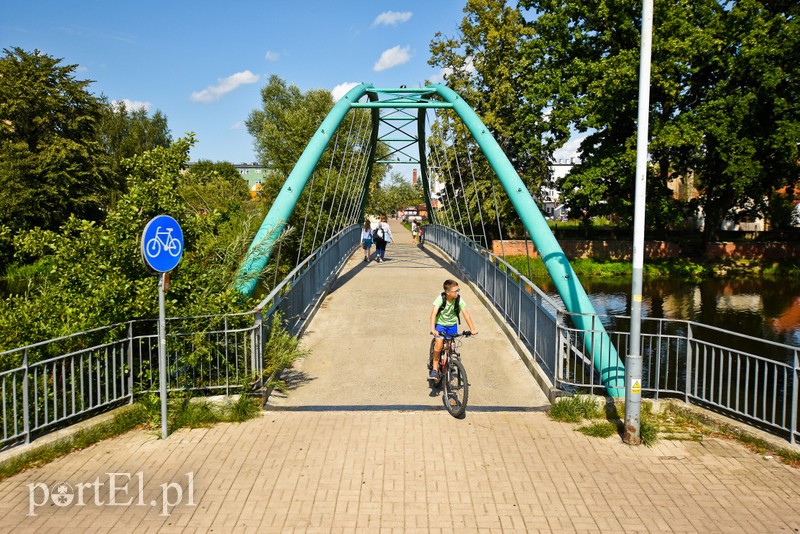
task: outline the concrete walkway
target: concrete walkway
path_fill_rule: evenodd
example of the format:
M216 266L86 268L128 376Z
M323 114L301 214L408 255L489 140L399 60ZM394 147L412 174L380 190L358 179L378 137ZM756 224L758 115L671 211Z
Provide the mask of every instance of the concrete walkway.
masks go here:
M274 409L247 423L218 425L210 429L180 430L163 442L152 432L134 431L0 482L0 532L538 532L797 532L800 528L800 471L750 452L737 444L712 437L700 442L663 441L652 448L624 446L616 436L603 440L576 433L571 425L553 422L546 415L547 402L489 315L464 283L461 287L481 335L466 342L462 351L471 386L467 416L461 421L447 415L438 396L431 396L425 382L428 314L443 279L454 275L433 256L411 245L408 233L392 224L399 242L388 247L386 264L364 263L356 253L312 322L303 343L314 352L293 371L288 394L269 400Z

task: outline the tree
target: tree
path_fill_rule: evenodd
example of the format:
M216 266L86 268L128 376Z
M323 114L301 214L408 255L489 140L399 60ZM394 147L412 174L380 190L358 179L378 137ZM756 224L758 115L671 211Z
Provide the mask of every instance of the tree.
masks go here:
M108 205L109 193L112 187L111 173L104 160L102 147L96 138L96 126L102 114L101 102L87 91L88 81L75 79L76 65L62 65L60 60L36 51L31 53L16 48L4 51L5 55L0 60L0 191L0 225L7 225L13 232L34 227L56 229L72 215L89 220L101 220Z
M528 69L528 59L523 55L522 43L531 38L531 33L520 11L507 6L504 0L468 0L464 9L466 15L460 26L460 36L448 39L438 32L430 46L431 54L430 65L444 68L446 83L468 102L489 129L524 182L535 194L541 186L551 181L541 122L520 111L525 105L524 87L519 83L520 74ZM432 128L428 152L441 159L435 178L446 187L449 199L464 203L463 211L469 211L469 218L473 224L480 224L483 210L501 218L504 226L514 225L517 218L510 203L503 197L496 205L492 191L495 175L466 128L452 111L439 114L439 124ZM493 235L497 234L493 226L486 230Z
M371 214L376 215L389 215L395 213L404 207L416 205L422 203L424 199L424 194L419 182L415 185L405 180L401 173L397 172L391 172L386 185L382 183L377 186L370 196L366 211Z
M697 173L702 206L706 217L706 238L716 238L720 222L733 211L748 214L765 215L767 201L777 190L786 187L791 191L800 178L800 105L800 5L793 3L740 0L723 11L718 27L719 35L716 52L720 60L704 77L703 97L696 109L697 121L703 124L703 131L693 163Z
M798 79L800 34L797 4L783 2L701 0L697 2L659 3L655 4L650 110L647 220L653 229L662 229L681 221L681 210L668 188L669 181L693 174L701 194L700 202L708 219L707 232L717 231L719 220L737 208L761 214L773 190L798 181ZM517 17L505 14L509 9L502 0L471 0L466 5L461 38L432 43L432 63L452 69L447 81L467 87L470 103L492 122L491 111L503 105L496 95L513 104L509 130L534 140L526 146L534 153L538 144L548 154L563 145L574 131L587 134L579 149L581 164L573 168L561 185L571 212L618 217L631 222L634 186L641 4L630 0L556 2L552 0L521 0ZM499 91L485 80L510 80L521 94ZM493 63L484 58L507 58L502 68L480 70ZM526 29L511 36L502 31L517 24ZM500 126L489 124L492 129L502 133Z
M261 164L270 167L285 177L288 176L311 138L334 105L333 97L328 90L316 89L303 94L297 86L287 84L276 75L272 75L267 84L261 91L262 101L262 108L251 112L246 122L247 131L253 136L256 153ZM321 161L319 166L323 166L327 162Z
M159 109L150 117L145 108L128 109L124 102L108 102L104 100L101 109L101 115L96 127L99 141L109 159L109 165L120 185L124 186L124 175L120 167L123 160L158 147L169 147L172 140L166 117Z

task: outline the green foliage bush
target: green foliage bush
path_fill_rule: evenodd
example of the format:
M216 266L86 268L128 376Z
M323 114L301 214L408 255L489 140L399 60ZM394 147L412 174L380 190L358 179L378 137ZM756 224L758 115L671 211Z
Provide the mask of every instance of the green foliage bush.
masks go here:
M102 224L72 217L57 231L35 229L15 234L14 243L19 263L38 266L35 284L24 294L10 296L0 302L0 351L56 337L137 318L158 317L157 278L148 273L141 259L139 238L146 223L156 215L166 213L176 218L183 228L186 246L181 262L171 274L166 306L167 316L189 316L241 311L250 307L253 301L245 301L232 284L237 269L247 250L262 209L259 205L250 202L246 182L223 176L197 177L184 170L194 138L190 135L165 148L157 148L127 160L128 192L121 196ZM0 362L0 366L12 365L16 362Z

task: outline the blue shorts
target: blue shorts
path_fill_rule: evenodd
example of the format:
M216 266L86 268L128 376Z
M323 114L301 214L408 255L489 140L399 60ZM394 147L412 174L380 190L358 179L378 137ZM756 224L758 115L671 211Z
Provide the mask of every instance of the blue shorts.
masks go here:
M439 332L444 333L448 335L454 335L458 334L458 324L447 326L439 324L436 324L436 331Z
M362 248L366 248L364 249L371 248L373 244L373 243L371 239L362 239Z

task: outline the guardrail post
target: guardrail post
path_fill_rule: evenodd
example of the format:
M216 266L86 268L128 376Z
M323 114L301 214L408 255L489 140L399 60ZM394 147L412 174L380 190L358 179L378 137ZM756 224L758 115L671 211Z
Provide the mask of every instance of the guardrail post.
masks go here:
M517 337L521 339L521 331L522 309L522 287L523 283L521 277L518 283L518 299L517 308L518 306L517 313Z
M796 442L795 435L797 431L798 407L798 396L800 396L800 391L797 389L800 388L800 351L796 350L794 352L794 367L793 374L792 397L791 422L790 425L790 442L793 446Z
M556 310L556 316L555 320L556 324L556 330L554 338L555 348L554 346L555 364L555 387L560 389L560 383L564 381L564 363L567 357L564 353L564 348L567 343L566 341L562 341L562 336L564 336L563 327L564 316L561 310Z
M254 327L251 336L251 369L253 373L260 375L263 369L262 360L263 343L261 343L261 337L263 318L261 310L257 310L254 315Z
M656 359L655 382L655 399L658 400L659 398L660 386L660 379L661 355L661 347L663 328L663 322L660 318L658 321L658 332L656 352Z
M685 388L685 395L684 402L689 403L689 399L691 387L692 367L692 329L691 324L687 324L687 334L686 341L687 345L686 354Z
M230 396L230 365L230 359L228 350L229 346L228 341L229 325L228 320L228 316L224 314L224 338L225 352L226 374L226 379L225 388L226 396ZM238 361L235 367L237 370L237 374L238 376ZM240 377L236 376L235 379L238 383ZM280 242L279 247L278 260L280 257ZM277 267L276 270L277 273Z
M128 322L128 353L127 357L128 363L128 393L130 397L129 404L132 404L134 400L133 387L133 378L134 373L133 360L133 321Z
M23 381L23 426L25 434L25 444L30 443L30 421L29 398L29 378L28 355L27 347L23 353L23 366L24 370Z

